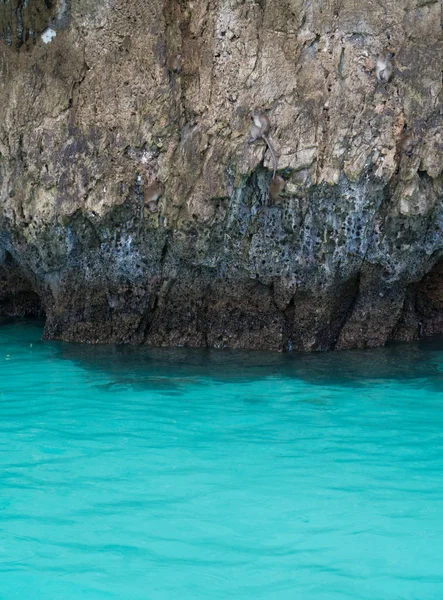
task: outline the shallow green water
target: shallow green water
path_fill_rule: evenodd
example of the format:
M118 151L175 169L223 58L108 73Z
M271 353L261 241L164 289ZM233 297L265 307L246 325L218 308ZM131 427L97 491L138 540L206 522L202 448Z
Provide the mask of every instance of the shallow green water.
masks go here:
M342 600L443 599L443 349L443 343L435 342L370 351L295 356L262 353L212 352L80 346L40 341L41 329L37 324L17 322L0 327L0 599L62 600L67 599L260 599Z

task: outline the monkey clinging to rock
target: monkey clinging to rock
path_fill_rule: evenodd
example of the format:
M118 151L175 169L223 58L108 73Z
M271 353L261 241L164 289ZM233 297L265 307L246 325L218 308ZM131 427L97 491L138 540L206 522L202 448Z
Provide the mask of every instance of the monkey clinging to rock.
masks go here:
M167 70L171 73L180 73L182 69L181 68L181 54L176 54L168 57L166 64Z
M144 204L152 214L158 212L158 201L163 193L163 184L156 179L152 184L145 188L144 193Z
M269 140L269 134L271 126L269 118L266 114L258 110L254 110L252 115L253 123L251 126L250 133L251 136L248 141L248 145L260 139L263 139L267 145L271 153L274 165L273 178L275 178L277 167L277 161L275 152Z
M268 190L269 197L274 200L278 198L283 190L285 186L285 182L283 178L279 175L275 175L272 180Z
M376 78L379 83L387 84L392 77L393 73L393 66L392 62L393 54L387 50L384 56L380 55L377 60L376 65Z
M412 134L409 130L405 130L402 135L399 142L399 150L403 153L409 158L411 157L413 152L414 146L414 138Z

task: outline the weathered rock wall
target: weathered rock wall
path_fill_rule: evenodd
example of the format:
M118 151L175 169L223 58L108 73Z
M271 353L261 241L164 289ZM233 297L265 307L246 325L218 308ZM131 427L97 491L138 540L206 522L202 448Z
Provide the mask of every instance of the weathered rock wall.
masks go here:
M14 0L0 5L0 252L5 276L0 278L0 305L21 288L39 298L46 315L46 337L78 341L177 344L279 349L323 349L381 345L391 339L409 339L443 329L439 298L443 288L438 264L443 256L443 140L442 89L443 39L440 24L440 2L327 0L162 0ZM267 196L272 164L263 144L247 145L252 109L266 109L273 125L271 137L286 186L281 198L271 204ZM388 46L395 54L393 79L385 87L377 83L374 73L375 59ZM163 183L157 213L144 206L144 192L155 182ZM171 75L165 67L169 58L181 54L182 73ZM399 149L405 129L413 138L411 157Z

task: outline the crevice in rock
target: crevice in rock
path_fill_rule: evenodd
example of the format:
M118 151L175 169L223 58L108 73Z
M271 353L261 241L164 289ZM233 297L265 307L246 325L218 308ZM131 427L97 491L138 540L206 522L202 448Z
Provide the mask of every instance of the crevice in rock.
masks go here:
M328 349L335 349L343 328L352 315L359 296L360 290L361 274L359 271L356 276L344 284L343 287L340 301L337 302L335 318L331 321L329 336L332 331L332 338Z
M0 317L18 317L33 316L44 317L45 315L41 299L33 284L29 280L21 267L8 251L4 251L2 259L0 263Z
M443 260L440 260L422 280L417 286L415 304L415 310L419 324L420 334L424 336L443 333Z
M295 311L295 299L293 296L289 303L284 312L284 322L283 341L283 345L282 350L292 352L294 345L294 333Z
M416 301L417 284L412 284L405 292L405 296L401 312L398 320L389 338L390 340L401 341L411 341L423 336L422 325L417 314L415 305Z

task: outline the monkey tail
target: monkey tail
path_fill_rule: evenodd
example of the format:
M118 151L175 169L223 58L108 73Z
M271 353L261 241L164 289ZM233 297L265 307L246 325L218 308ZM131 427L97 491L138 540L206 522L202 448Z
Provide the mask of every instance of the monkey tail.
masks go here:
M273 174L273 178L275 177L277 168L277 160L274 149L273 148L269 140L268 136L262 136L266 143L269 149L272 156L274 167Z

